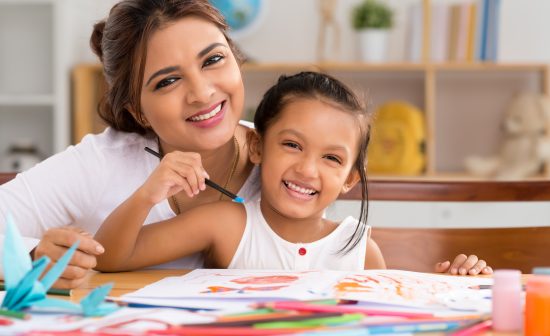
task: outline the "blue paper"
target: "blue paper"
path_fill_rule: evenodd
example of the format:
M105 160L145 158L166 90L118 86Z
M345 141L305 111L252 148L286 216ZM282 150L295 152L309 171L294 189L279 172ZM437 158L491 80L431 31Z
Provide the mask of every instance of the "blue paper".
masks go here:
M111 289L113 284L103 285L93 290L78 304L63 300L47 298L47 290L51 287L64 271L76 250L79 242L75 243L39 281L39 279L46 267L50 264L51 260L45 256L33 262L29 254L26 250L22 238L12 218L9 214L7 220L3 259L4 274L6 294L0 307L7 310L18 311L29 308L37 308L60 309L71 313L82 314L86 316L102 316L119 309L115 304L103 302L105 298Z

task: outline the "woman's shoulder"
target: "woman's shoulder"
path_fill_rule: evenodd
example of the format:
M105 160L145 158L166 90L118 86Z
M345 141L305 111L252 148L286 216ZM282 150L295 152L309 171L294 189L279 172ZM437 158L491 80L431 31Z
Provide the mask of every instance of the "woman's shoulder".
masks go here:
M141 148L142 152L144 146L155 144L155 137L151 134L142 135L135 133L124 132L115 130L108 126L102 133L96 134L89 134L84 137L80 143L75 146L78 147L94 147L101 150L113 151L122 150L126 150L134 148Z

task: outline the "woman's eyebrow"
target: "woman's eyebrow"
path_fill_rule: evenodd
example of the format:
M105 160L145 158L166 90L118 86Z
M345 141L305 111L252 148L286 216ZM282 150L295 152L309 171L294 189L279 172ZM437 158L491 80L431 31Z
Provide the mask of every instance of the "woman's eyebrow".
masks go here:
M165 74L170 73L174 71L178 70L181 68L178 66L168 66L168 67L161 69L154 73L148 80L145 85L146 86L156 77Z
M207 54L213 49L219 46L227 47L226 46L224 43L216 42L211 44L198 53L197 58L201 58L205 56Z

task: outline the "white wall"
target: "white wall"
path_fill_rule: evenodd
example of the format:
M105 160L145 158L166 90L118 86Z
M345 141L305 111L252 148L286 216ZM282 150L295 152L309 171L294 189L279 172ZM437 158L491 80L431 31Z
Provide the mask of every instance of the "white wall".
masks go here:
M256 31L239 39L238 43L246 54L258 61L267 62L312 62L316 60L316 43L319 29L318 0L265 0L267 13ZM550 62L550 40L548 36L550 29L550 0L502 0L501 24L499 60L505 62L529 61L538 62ZM90 62L96 60L89 48L88 43L93 23L107 15L110 8L117 0L73 0L66 3L71 7L67 9L72 13L70 25L74 28L69 31L67 37L72 46L71 57L75 62ZM358 59L354 32L350 24L350 9L361 0L339 0L335 16L341 30L341 61L352 61ZM395 25L391 38L389 61L403 61L405 28L407 23L406 13L408 6L421 0L384 0L395 9ZM431 0L435 1L456 2L465 0Z

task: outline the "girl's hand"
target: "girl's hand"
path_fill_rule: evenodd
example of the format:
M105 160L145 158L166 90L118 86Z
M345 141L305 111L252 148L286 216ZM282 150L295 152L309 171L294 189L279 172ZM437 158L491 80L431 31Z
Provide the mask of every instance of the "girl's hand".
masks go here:
M466 256L465 254L459 254L454 260L452 264L448 261L437 263L435 266L435 272L440 273L448 273L454 275L469 275L488 274L492 274L493 272L492 268L487 265L485 261L480 259L475 255Z
M190 198L196 195L201 191L205 189L205 178L209 177L202 165L200 154L191 152L183 152L175 151L165 155L156 169L151 174L138 191L141 195L153 205L158 203L169 197L178 193L183 190Z

